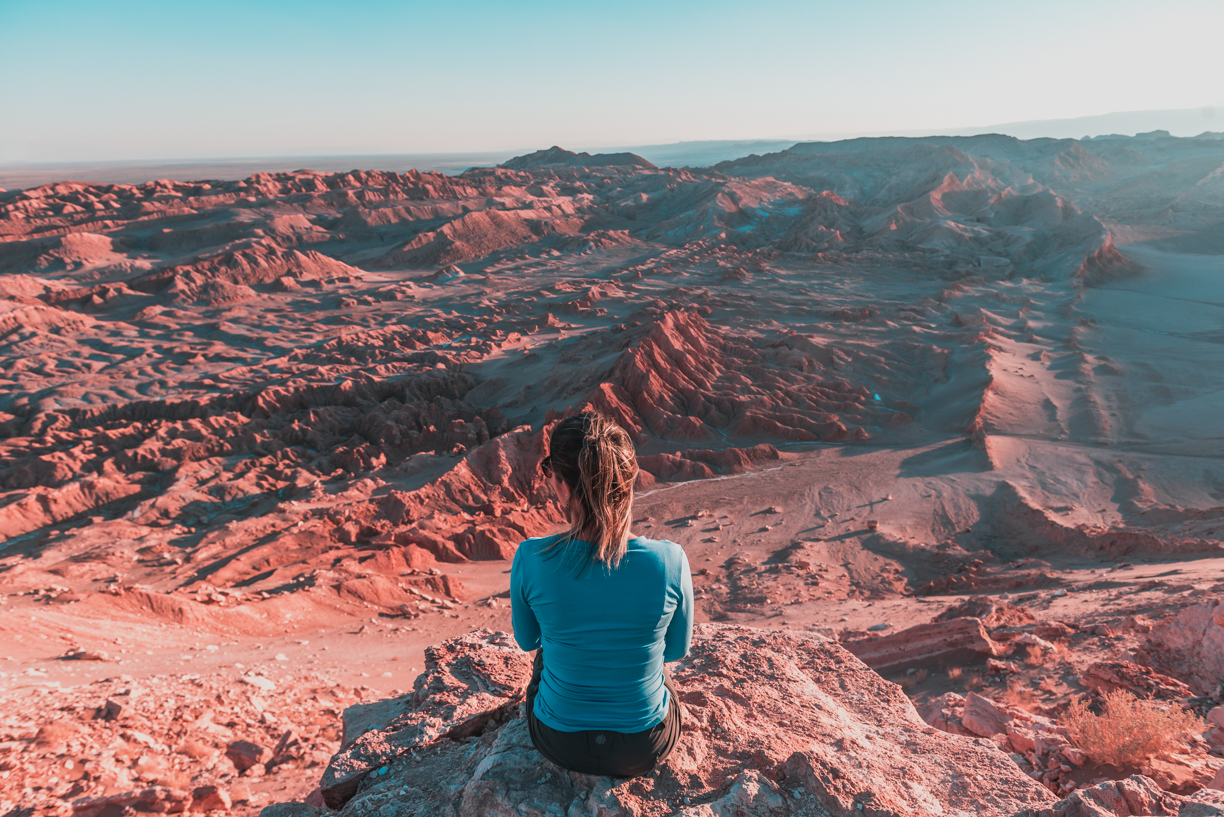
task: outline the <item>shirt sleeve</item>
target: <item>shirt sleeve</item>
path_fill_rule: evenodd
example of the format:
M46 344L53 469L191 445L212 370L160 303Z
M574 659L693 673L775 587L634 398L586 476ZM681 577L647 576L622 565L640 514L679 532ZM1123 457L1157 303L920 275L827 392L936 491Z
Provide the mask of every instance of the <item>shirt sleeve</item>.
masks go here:
M524 574L524 559L520 557L528 543L524 541L517 549L512 563L510 589L512 612L512 626L515 639L521 649L532 652L541 646L541 630L535 615L526 599L526 584Z
M694 600L691 572L686 554L680 549L679 574L676 578L680 597L665 634L664 654L663 659L665 663L679 660L687 655L691 645L693 626Z

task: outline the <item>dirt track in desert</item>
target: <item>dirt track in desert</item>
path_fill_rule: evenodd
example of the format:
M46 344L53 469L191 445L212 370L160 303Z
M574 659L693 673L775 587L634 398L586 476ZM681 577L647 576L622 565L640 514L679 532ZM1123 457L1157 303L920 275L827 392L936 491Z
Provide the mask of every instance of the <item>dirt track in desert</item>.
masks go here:
M308 794L339 744L342 708L412 688L427 646L479 627L509 630L508 559L521 539L557 530L562 519L536 468L553 421L589 405L611 415L634 435L642 468L634 532L683 544L695 574L700 620L817 631L856 644L935 619L981 595L1063 628L1058 655L991 672L983 659L881 670L921 705L948 691L989 690L1051 715L1062 711L1093 664L1142 657L1151 626L1224 594L1224 356L1224 139L1152 136L1025 142L999 136L813 143L702 169L661 169L627 153L594 157L553 149L459 175L375 172L258 174L242 181L63 184L0 193L0 640L0 812L28 802L51 813L73 799L157 784L178 788L223 785L239 813ZM267 748L262 769L241 775L225 748L239 739ZM1218 694L1186 674L1196 696Z

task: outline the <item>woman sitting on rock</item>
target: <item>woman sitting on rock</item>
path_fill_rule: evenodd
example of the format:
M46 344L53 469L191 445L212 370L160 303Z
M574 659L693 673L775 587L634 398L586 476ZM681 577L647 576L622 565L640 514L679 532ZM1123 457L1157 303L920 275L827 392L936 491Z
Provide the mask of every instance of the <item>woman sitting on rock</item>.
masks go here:
M677 543L630 536L634 484L638 471L633 444L625 431L597 412L585 412L561 421L552 431L549 455L540 463L568 516L570 531L560 535L526 540L518 547L510 574L514 637L523 650L536 650L533 677L526 691L527 720L535 748L555 764L580 773L629 777L646 774L666 758L680 736L680 704L663 664L686 656L692 637L693 595L691 574L684 551Z

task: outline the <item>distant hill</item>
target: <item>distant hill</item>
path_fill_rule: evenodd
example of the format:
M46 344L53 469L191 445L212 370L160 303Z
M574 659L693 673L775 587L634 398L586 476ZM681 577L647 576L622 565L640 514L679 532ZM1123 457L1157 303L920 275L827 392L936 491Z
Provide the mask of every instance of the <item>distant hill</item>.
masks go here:
M771 139L767 140L703 140L639 146L630 146L626 148L660 166L681 167L703 167L755 154L765 154L784 150L799 141L795 139Z
M516 157L501 164L502 168L521 170L555 167L579 167L584 168L614 166L619 167L655 168L655 165L640 156L628 152L601 154L577 153L555 146L551 148Z
M973 135L987 133L1001 133L1025 139L1045 137L1058 138L1081 138L1117 134L1130 136L1160 130L1168 131L1170 135L1186 137L1198 135L1206 131L1224 131L1224 106L1208 107L1199 108L1118 112L1099 115L1062 119L1013 122L979 127L944 130L946 135Z

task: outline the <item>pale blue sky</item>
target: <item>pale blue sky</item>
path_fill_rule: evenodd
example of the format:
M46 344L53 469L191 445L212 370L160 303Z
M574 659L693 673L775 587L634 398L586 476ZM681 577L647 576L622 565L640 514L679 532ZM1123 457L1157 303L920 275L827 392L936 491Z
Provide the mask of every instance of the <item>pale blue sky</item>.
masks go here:
M1224 104L1224 1L1034 0L999 2L860 0L853 2L641 2L451 1L445 3L173 0L0 0L0 163L531 149L556 144L580 148L702 139L778 138L960 128L994 123Z

